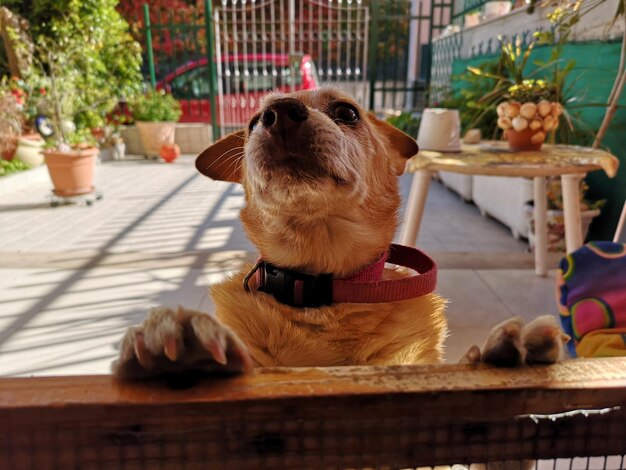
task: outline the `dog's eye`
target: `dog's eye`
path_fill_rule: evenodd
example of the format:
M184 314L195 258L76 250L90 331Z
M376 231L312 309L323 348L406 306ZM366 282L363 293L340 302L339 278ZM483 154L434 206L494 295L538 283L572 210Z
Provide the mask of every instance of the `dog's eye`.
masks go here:
M335 122L347 124L354 124L359 121L359 114L357 109L353 106L349 104L345 103L337 103L331 112L330 116Z
M251 133L252 133L256 127L259 122L260 118L260 114L255 116L251 119L248 129L250 134Z

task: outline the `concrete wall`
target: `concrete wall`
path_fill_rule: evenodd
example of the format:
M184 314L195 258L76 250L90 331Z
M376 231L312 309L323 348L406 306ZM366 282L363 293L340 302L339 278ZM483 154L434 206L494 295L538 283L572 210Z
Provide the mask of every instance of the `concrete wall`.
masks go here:
M546 16L553 8L537 8L533 14L528 14L526 9L519 9L501 17L485 22L477 26L465 29L460 33L463 37L460 58L468 58L479 54L480 44L483 48L483 53L489 53L494 52L498 45L497 36L502 36L509 39L517 35L531 34L535 31L550 30L550 24ZM610 29L609 26L618 8L619 0L605 0L602 4L585 15L583 20L572 28L571 40L575 42L597 40L613 40L622 36L624 25L623 21L617 21ZM487 44L492 44L492 50L486 50Z
M176 127L175 139L175 143L178 144L183 154L199 154L212 143L212 129L210 125L202 123L178 123ZM139 137L139 133L135 125L122 128L121 134L126 146L126 153L132 155L141 155L145 153Z

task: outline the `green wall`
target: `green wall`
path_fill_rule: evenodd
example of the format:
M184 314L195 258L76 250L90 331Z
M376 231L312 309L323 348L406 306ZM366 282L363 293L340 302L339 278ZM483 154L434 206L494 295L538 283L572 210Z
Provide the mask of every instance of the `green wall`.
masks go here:
M564 47L562 56L563 64L573 58L577 64L568 77L568 84L572 85L571 96L575 96L578 104L591 104L606 103L613 83L619 62L621 43L613 42L570 43ZM592 223L589 239L603 240L612 239L626 196L626 89L621 96L620 102L625 108L618 110L601 145L620 159L620 167L616 177L610 180L604 173L599 171L589 174L587 180L590 187L588 195L590 199L607 199L607 203L599 217ZM583 126L596 132L601 123L605 108L596 106L584 106L572 111L578 114ZM464 71L468 65L476 65L487 59L494 58L494 55L466 60L456 60L453 64L453 74L458 74ZM547 46L533 50L532 60L547 60L551 51ZM589 135L580 143L586 145L591 143L593 137ZM532 69L532 64L529 63L527 72Z

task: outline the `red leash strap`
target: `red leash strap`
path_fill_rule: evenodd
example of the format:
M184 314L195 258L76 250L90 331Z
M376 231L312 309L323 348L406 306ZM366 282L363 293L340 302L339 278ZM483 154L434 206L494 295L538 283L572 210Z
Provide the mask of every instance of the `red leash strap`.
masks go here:
M415 248L400 245L392 244L387 262L406 267L414 270L419 274L404 278L393 280L383 280L370 282L354 281L349 279L333 281L333 302L366 303L376 303L405 300L432 293L436 287L437 269L433 260L424 253Z

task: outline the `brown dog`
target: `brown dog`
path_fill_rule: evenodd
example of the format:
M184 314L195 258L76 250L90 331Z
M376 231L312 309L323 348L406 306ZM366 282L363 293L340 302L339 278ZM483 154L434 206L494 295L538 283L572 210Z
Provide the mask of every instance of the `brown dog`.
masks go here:
M397 212L400 202L396 177L404 172L406 160L418 152L415 140L366 112L345 95L331 88L313 91L268 95L248 128L221 139L203 153L195 163L199 171L213 179L243 183L247 205L241 212L241 220L265 264L244 284L245 271L212 288L217 317L183 308L153 310L142 326L130 328L122 342L119 360L112 365L115 374L122 377L139 377L190 370L227 371L249 370L254 366L318 366L432 363L440 362L447 329L443 299L431 293L391 301L330 302L328 283L347 278L349 284L364 275L371 282L378 265L384 280L401 278L410 282L419 278L414 272L383 269L385 257L397 227ZM278 291L267 292L269 283L279 283Z

